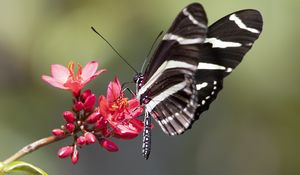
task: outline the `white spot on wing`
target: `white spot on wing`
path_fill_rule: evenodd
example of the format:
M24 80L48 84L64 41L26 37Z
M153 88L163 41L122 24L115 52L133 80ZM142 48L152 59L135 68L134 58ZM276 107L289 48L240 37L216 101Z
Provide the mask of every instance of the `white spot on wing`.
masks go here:
M212 48L220 48L235 47L239 47L243 45L240 43L227 41L223 41L219 39L215 38L206 38L204 42L205 43L210 43L212 44Z
M162 101L167 98L171 95L177 92L182 89L186 86L186 82L184 81L182 82L177 84L173 86L172 86L160 93L156 96L150 100L150 102L145 105L147 111L150 112L154 109L156 105L157 105Z
M232 68L227 68L223 66L215 64L209 63L199 62L198 65L197 69L198 67L198 69L211 70L227 70L227 72L231 72L229 71L232 70Z
M209 84L205 82L201 83L196 85L196 89L199 90L207 86Z
M161 120L162 125L163 124L167 124L168 121L164 119L165 120Z
M208 27L204 24L203 24L196 20L190 12L187 12L189 11L185 8L184 10L183 8L183 14L187 16L189 19L189 21L190 19L192 23L202 28L206 28Z
M183 45L196 44L200 44L204 42L204 38L184 38L174 34L168 33L166 34L165 34L162 40L174 40L178 42L179 44Z
M137 98L140 99L141 94L145 93L148 88L152 86L155 81L160 77L165 70L173 68L183 68L195 70L197 67L195 65L189 64L185 62L172 60L168 60L164 62L156 71L146 83L138 92L137 94Z
M170 116L168 118L169 121L172 121L174 118Z
M250 32L255 33L260 33L260 31L256 29L248 27L243 23L241 19L236 16L236 14L232 14L229 18L229 20L234 21L239 28L244 29Z
M183 132L184 130L183 129L179 129L178 131L177 129L177 133L179 133L179 134Z
M233 69L231 68L227 68L226 72L232 72Z

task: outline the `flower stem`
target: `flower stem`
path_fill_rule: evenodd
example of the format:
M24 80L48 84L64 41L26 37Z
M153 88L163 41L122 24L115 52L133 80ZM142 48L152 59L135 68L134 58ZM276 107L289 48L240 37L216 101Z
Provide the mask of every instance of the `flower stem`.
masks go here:
M21 149L13 155L2 162L5 164L8 164L14 161L19 159L24 156L32 152L37 150L42 147L50 144L63 139L71 135L66 135L64 136L59 137L55 136L51 136L40 139L34 142L27 145Z

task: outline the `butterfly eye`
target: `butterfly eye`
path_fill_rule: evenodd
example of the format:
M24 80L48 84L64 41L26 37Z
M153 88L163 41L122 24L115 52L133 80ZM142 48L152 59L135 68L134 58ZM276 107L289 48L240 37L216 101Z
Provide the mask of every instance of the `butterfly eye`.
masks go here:
M143 79L143 75L141 73L137 73L133 78L133 80L136 84L137 83L141 80L139 79Z

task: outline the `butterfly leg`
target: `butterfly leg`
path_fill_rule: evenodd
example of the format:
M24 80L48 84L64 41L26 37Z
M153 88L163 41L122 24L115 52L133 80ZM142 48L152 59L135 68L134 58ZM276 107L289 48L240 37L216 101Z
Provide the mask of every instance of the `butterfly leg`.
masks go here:
M136 94L129 88L127 87L123 89L122 92L128 91L131 95L135 96Z
M149 113L147 112L145 113L144 124L143 138L142 153L145 159L148 159L151 151L151 117Z

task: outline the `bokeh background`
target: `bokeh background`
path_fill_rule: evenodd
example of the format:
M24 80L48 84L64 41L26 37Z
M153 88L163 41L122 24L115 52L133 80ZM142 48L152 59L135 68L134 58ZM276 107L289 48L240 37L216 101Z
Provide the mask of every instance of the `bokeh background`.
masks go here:
M299 139L300 129L300 87L299 49L300 35L300 2L295 0L253 0L249 1L239 0L218 1L214 0L201 0L208 15L210 24L220 18L234 11L249 8L259 9L264 17L264 31L239 67L226 79L223 90L208 112L204 113L199 121L195 123L192 130L178 137L165 136L157 125L153 131L153 147L150 159L146 162L141 155L141 136L132 141L116 140L122 150L116 153L108 153L97 144L86 147L80 151L80 160L74 167L69 160L57 158L56 151L62 146L68 144L72 141L67 139L46 147L22 159L41 167L51 175L61 175L65 174L80 175L86 174L175 175L185 174L190 175L274 175L300 174L300 143ZM71 60L84 64L94 59L100 62L101 66L107 68L109 72L102 75L89 85L98 94L104 94L108 82L117 74L123 82L132 80L133 73L99 37L89 29L92 25L102 33L136 69L140 68L153 40L160 30L167 30L178 12L185 6L194 1L154 0L149 1L137 0L122 1L112 0L108 1L100 0L0 0L0 141L0 161L4 159L25 145L50 134L52 129L64 123L60 113L71 106L71 93L51 87L41 81L40 75L50 73L50 65L54 63L66 64Z

